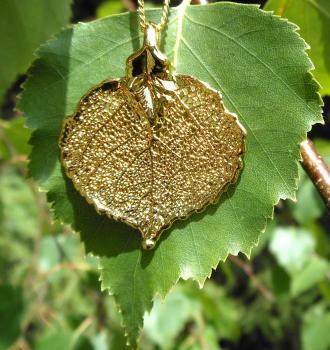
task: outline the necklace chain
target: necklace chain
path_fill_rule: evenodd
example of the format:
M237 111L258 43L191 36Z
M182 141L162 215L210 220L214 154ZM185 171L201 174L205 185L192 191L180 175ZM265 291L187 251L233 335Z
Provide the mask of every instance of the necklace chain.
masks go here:
M160 21L158 25L157 23L157 28L158 32L161 32L164 28L167 22L169 14L170 4L170 0L164 0L164 3L162 11L162 16ZM145 14L145 9L144 0L138 0L138 12L140 19L140 24L142 31L145 31L149 22L147 20Z

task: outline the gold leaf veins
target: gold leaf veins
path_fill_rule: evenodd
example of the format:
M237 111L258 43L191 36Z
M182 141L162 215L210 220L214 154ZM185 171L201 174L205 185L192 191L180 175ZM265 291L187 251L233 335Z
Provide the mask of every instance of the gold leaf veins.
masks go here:
M152 248L162 231L175 220L185 218L193 212L203 210L209 203L216 203L219 197L229 184L235 182L242 164L241 156L244 151L245 133L236 116L228 112L225 108L220 94L202 82L190 76L170 74L167 58L161 54L155 44L149 43L154 39L146 34L144 47L128 59L128 76L122 79L106 81L95 87L82 98L75 113L65 121L60 140L62 162L67 174L72 180L75 187L99 213L124 222L140 230L144 243L144 248Z

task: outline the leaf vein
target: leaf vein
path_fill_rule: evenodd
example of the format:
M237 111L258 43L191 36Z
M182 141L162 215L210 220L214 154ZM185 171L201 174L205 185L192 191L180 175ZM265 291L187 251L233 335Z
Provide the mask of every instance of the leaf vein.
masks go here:
M275 78L281 81L293 95L301 101L302 101L304 106L308 108L314 115L314 112L310 106L306 104L302 97L297 94L285 80L275 71L266 63L262 60L254 53L234 38L226 33L213 27L194 20L186 14L186 18L191 22L197 25L205 27L225 37L241 48L251 56L257 60L258 61L273 74Z

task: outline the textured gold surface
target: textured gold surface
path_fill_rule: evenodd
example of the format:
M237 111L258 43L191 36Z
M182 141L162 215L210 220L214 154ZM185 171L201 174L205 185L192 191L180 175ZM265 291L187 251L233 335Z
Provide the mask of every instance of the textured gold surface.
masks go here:
M60 140L61 158L67 174L72 180L75 187L100 214L104 213L110 217L124 222L140 230L142 234L145 248L152 248L162 230L166 228L176 219L185 218L193 212L201 210L211 203L215 203L228 184L235 181L242 165L241 156L244 150L244 130L235 117L224 108L220 94L203 83L189 76L169 74L165 56L147 46L131 57L128 61L129 77L114 81L108 81L94 88L82 98L74 115L66 119ZM134 74L136 60L141 61L141 54L145 57L142 73Z

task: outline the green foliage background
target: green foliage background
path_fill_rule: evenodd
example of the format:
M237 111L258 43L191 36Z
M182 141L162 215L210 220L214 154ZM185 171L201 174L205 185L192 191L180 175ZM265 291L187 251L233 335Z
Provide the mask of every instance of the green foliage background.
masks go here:
M187 9L181 40L177 42L177 21L171 20L165 48L179 72L191 73L222 91L227 107L239 115L250 135L245 169L237 189L233 188L218 210L213 209L185 224L175 226L152 256L142 256L137 232L98 216L75 192L69 182L64 180L57 159L57 137L63 116L71 113L80 96L91 86L110 76L123 76L124 59L138 43L138 27L133 34L128 30L132 16L123 15L65 30L38 50L39 60L34 63L20 106L34 132L31 143L35 146L28 169L38 183L26 178L30 131L24 127L24 121L19 115L0 121L0 348L73 349L126 349L125 327L132 345L145 318L139 341L140 349L326 349L330 347L329 222L323 203L310 181L301 169L296 202L282 200L277 207L274 221L270 222L256 248L257 237L272 213L272 206L279 198L294 197L296 186L298 147L312 123L320 120L317 87L308 73L310 65L304 53L304 42L297 37L291 24L261 12L254 7L237 7L226 4L217 8ZM0 77L3 94L18 74L24 73L33 59L33 50L68 22L70 1L60 1L45 9L41 0L28 8L38 40L22 36L24 27L30 34L29 15L21 21L18 12L24 8L6 0L0 6L6 25L0 28L1 45L11 48L13 57L23 44L31 43L23 64L10 66ZM269 1L265 8L287 16L302 27L302 35L312 47L311 54L324 96L329 90L327 51L329 43L319 34L330 30L329 5L320 0L317 8L307 12L311 19L299 23L302 9L291 2ZM101 17L124 11L123 2L103 1L95 13ZM205 61L203 44L188 34L198 30L203 37L214 43L214 58ZM241 52L234 40L221 39L214 31L246 38ZM330 144L327 139L315 140L319 151L330 161ZM8 22L17 22L17 46L8 40ZM202 284L211 271L210 267L217 267L201 290L193 281L175 283L178 278L192 278ZM232 256L224 263L218 261L241 250L249 255L252 248L251 261L242 255ZM64 223L73 223L84 242L87 258L77 235ZM39 185L50 191L47 198L55 204L51 210L44 193L37 190ZM289 71L278 65L277 57L291 63ZM118 51L107 42L119 38L121 45ZM46 11L41 24L31 15ZM95 66L84 63L96 55L100 58ZM100 292L99 271L101 267L104 292ZM107 49L119 65L110 65ZM250 73L243 83L239 79L248 68ZM259 137L260 119L265 130ZM233 85L236 80L246 89ZM159 294L164 295L170 290L164 302ZM3 66L8 58L0 56ZM108 296L107 289L116 295ZM219 65L223 75L217 74ZM107 256L99 260L95 255Z

